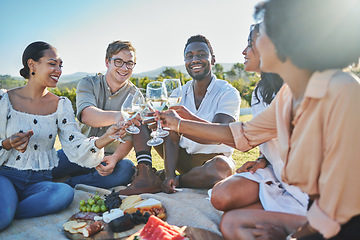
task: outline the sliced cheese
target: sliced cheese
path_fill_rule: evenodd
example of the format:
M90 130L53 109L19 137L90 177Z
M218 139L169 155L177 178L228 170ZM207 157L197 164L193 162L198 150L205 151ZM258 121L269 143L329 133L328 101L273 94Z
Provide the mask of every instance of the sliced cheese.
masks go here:
M155 199L151 198L148 199L134 206L135 208L148 207L148 206L155 207L162 207L161 202Z
M128 208L123 211L126 213L132 213L138 211L136 210L145 211L151 210L150 209L155 207L157 208L161 208L162 206L161 202L155 199L151 198L150 199L144 200L138 203L132 207Z
M141 201L141 196L139 195L133 195L126 197L122 202L122 203L120 207L121 210L124 210L128 208L133 206L136 203L140 201Z

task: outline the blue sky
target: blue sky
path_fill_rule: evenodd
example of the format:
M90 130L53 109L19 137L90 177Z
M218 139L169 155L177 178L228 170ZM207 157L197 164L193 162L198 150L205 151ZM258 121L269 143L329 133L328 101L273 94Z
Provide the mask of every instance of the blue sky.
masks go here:
M211 41L218 63L236 62L244 62L241 53L245 46L250 24L254 22L253 16L254 6L261 0L126 0L64 0L60 1L46 0L0 0L0 74L8 74L14 76L20 76L18 72L21 67L21 55L27 45L34 41L42 40L54 45L59 51L64 63L63 74L71 74L77 72L99 72L107 70L104 63L106 46L114 40L130 40L137 50L137 65L134 72L138 73L154 69L163 66L174 66L183 64L183 49L187 39L192 35L199 34L205 35Z

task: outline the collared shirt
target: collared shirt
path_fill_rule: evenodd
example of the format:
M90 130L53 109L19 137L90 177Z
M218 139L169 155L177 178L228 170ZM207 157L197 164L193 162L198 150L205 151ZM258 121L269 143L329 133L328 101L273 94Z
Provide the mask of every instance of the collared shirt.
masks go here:
M181 104L191 111L195 115L207 121L211 122L216 114L221 113L226 114L232 117L238 122L240 111L240 105L241 99L238 90L233 87L227 82L223 80L219 80L214 76L213 76L206 93L198 109L196 109L193 88L193 80L186 83L183 87ZM205 153L207 154L212 153L224 153L225 156L230 157L233 152L233 148L230 147L223 144L218 145L202 144L193 141L183 136L180 140L180 147L185 148L188 154Z
M360 176L359 172L360 166L360 129L358 125L360 121L360 81L358 77L340 70L329 70L314 73L310 79L300 106L296 112L292 123L294 127L291 134L290 126L292 107L292 92L288 86L284 85L268 108L247 123L231 123L230 126L236 145L239 150L245 151L266 141L278 137L280 153L285 165L281 176L285 182L297 186L315 200L308 212L308 220L311 226L328 238L337 234L340 229L340 225L345 223L355 216L360 214Z
M86 77L80 80L77 87L77 95L76 99L77 111L77 118L81 123L81 113L86 107L93 106L98 108L104 110L120 111L122 105L129 93L134 93L136 90L136 86L131 83L130 81L126 81L124 85L116 92L112 93L106 81L105 76L101 74L89 77ZM84 125L87 129L87 136L101 136L107 131L108 127L95 128ZM105 148L105 152L108 154L112 154L120 143L117 141L112 142L114 143L108 144ZM132 140L131 135L127 135L123 140Z

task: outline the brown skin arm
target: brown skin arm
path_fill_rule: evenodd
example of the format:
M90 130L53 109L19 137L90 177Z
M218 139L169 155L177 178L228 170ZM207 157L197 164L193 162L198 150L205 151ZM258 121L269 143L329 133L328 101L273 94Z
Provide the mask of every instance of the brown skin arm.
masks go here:
M157 118L160 118L161 124L165 127L167 127L176 132L177 132L178 123L181 120L180 127L179 129L181 133L187 136L191 136L193 138L199 138L210 141L214 143L222 143L235 148L235 144L232 133L228 124L208 123L202 123L189 120L181 119L179 116L174 110L167 110L169 111L157 112L156 113Z
M235 119L227 114L219 113L215 115L212 121L212 123L227 124L232 123L230 122L235 122ZM202 136L198 137L192 135L184 134L184 136L196 142L204 144L219 144L219 142L204 138ZM204 123L208 123L210 122L202 121Z

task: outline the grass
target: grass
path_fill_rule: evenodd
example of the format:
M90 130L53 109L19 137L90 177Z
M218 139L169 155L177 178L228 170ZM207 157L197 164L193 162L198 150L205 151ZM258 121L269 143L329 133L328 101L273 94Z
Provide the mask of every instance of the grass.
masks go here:
M253 160L257 158L259 154L259 150L258 147L255 148L245 153L243 153L235 149L234 153L232 156L236 164L236 168L240 167L241 165L247 161L249 161ZM163 169L164 167L164 162L163 160L157 153L153 148L151 151L152 155L153 165L156 169ZM136 159L135 152L136 151L132 150L131 151L127 157L128 158L133 161L136 166ZM243 116L240 116L239 121L245 122L246 121L250 120L252 117L252 115L247 115ZM61 145L57 138L55 144L55 148L60 150L61 146Z

